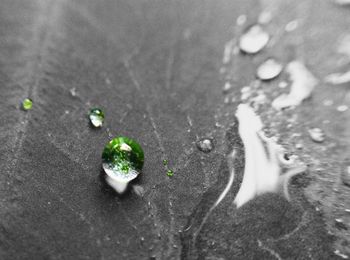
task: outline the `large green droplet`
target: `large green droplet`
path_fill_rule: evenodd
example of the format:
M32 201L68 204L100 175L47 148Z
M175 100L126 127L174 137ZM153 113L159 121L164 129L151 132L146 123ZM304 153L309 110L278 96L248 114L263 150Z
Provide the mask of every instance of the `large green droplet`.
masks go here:
M28 109L29 111L32 107L32 103L33 103L31 99L27 98L23 100L22 103L22 108L27 111Z
M101 127L104 121L104 113L101 109L97 108L92 108L89 113L89 117L91 124L95 127Z
M103 168L109 178L108 177L107 182L117 191L121 193L125 190L128 183L132 180L136 178L141 171L143 166L144 160L144 155L143 151L141 147L137 142L132 139L125 137L116 137L109 142L105 147L103 151L102 156Z

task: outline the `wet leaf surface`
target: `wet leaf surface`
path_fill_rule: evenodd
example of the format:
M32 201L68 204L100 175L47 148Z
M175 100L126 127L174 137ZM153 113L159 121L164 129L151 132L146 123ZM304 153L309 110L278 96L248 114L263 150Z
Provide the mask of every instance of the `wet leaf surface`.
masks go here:
M253 1L158 1L67 0L33 1L5 0L0 3L0 101L1 114L0 149L0 259L171 259L188 258L229 259L234 255L238 259L274 257L308 259L330 259L336 256L332 253L348 254L349 234L334 226L334 217L341 218L345 226L349 221L349 189L340 179L349 151L349 110L340 113L335 107L348 103L348 90L341 87L337 93L326 85L317 86L311 99L293 111L275 112L269 104L279 93L278 82L254 84L255 68L272 53L284 63L290 62L286 48L306 59L308 67L317 75L328 75L335 71L336 59L330 59L334 42L348 28L350 13L329 2L303 1L295 6L295 1L276 1L274 16L265 29L273 34L271 46L254 58L237 52L234 47L245 26L255 23L260 12L268 7L264 0L258 5ZM278 134L282 142L292 151L296 141L304 144L301 155L310 166L308 174L294 179L291 186L291 204L278 195L265 194L236 211L232 203L241 183L244 164L243 146L237 132L234 112L239 102L242 86L250 86L253 97L265 95L267 99L256 106L272 134ZM143 172L126 194L119 196L102 180L101 151L111 137L119 135L133 138L143 146L145 157ZM205 220L206 214L227 184L229 173L227 157L234 147L239 153L233 164L237 176L228 194ZM99 107L106 113L102 129L91 129L86 113L93 107ZM328 135L322 150L310 140L306 129L318 126ZM201 136L215 140L215 148L209 153L200 152L195 145ZM284 25L296 19L305 19L294 31L284 36ZM21 110L21 102L28 97L33 101L32 110ZM236 20L243 13L247 18L241 29L233 29ZM231 48L228 52L224 68L222 61L225 44ZM225 94L222 90L225 80L233 85ZM325 107L322 102L325 98L334 100L333 105ZM170 179L166 174L170 169L175 173ZM332 122L321 127L325 119ZM335 233L334 240L327 232Z

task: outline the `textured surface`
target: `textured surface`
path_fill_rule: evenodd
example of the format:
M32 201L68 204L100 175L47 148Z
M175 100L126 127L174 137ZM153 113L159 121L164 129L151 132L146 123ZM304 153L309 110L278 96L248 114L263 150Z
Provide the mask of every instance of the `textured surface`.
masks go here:
M294 132L306 148L298 152L310 165L309 173L293 180L291 191L293 199L290 203L278 195L270 194L260 197L238 210L233 209L232 202L241 182L244 158L242 144L237 133L234 111L239 102L240 88L255 80L255 67L268 56L274 56L285 62L296 56L305 60L315 74L321 78L339 68L334 49L335 40L348 30L350 21L349 9L338 7L327 1L299 1L267 1L191 0L173 1L151 0L88 0L34 0L30 1L3 0L0 4L0 173L0 259L168 259L333 259L335 248L350 255L348 229L349 188L342 184L340 177L349 155L349 111L339 114L335 108L337 104L350 103L347 85L334 88L320 83L312 100L294 111L287 111L277 116L267 103L260 111L271 132L279 134L281 142L294 151ZM103 183L101 163L102 148L115 135L130 136L143 146L145 154L144 171L136 183L144 195L140 196L131 191L121 198ZM267 30L274 36L269 48L257 56L237 55L223 68L222 59L225 43L240 34L245 27L255 22L263 8L271 9L274 17ZM237 177L228 195L209 217L204 216L228 181L228 156L233 147L239 152L234 162ZM87 114L90 108L98 106L105 110L105 125L100 129L90 129ZM329 139L322 145L312 143L307 136L307 127L322 126L324 120L331 121L323 126ZM214 138L215 150L206 154L197 150L195 143L201 137ZM261 85L269 99L278 95L277 81ZM303 22L295 32L284 34L284 26L296 18ZM33 109L25 112L20 109L21 101L27 97L33 99ZM232 82L234 89L226 96L221 92L226 78ZM245 13L249 21L242 27L236 26L236 18ZM335 107L323 107L322 100L331 96ZM342 230L333 224L336 217L344 219ZM290 119L296 117L292 129L286 127ZM174 170L174 176L170 178L166 175L168 169ZM163 165L164 158L169 161L168 167Z

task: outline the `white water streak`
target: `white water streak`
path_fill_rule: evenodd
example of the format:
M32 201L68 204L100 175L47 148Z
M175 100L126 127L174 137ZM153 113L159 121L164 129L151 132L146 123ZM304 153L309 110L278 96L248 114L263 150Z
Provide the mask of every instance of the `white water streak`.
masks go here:
M272 139L266 137L262 131L263 125L259 116L257 116L251 107L245 104L240 104L237 109L236 116L239 121L239 133L243 141L245 152L245 166L243 180L240 188L234 201L237 207L240 207L257 196L265 193L272 192L276 193L282 190L286 199L290 199L288 191L288 182L291 177L306 170L306 166L303 164L291 159L287 160L283 159L284 149Z

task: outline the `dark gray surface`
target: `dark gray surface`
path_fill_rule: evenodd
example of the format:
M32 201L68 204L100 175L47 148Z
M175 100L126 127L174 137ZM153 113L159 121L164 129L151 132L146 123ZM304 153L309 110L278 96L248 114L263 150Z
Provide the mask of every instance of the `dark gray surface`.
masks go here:
M275 259L274 251L283 259L334 259L332 244L322 217L302 194L306 176L297 178L290 189L294 199L291 204L278 195L269 194L255 200L238 210L233 209L232 202L242 177L243 159L242 145L238 137L233 113L238 102L224 106L222 90L223 78L219 73L224 43L240 32L234 28L236 19L242 13L248 14L248 24L254 22L262 7L254 1L200 0L166 1L157 0L139 1L68 1L31 1L5 0L0 3L0 123L0 259L166 259L191 258L208 259ZM109 139L107 128L112 135L124 135L138 140L145 150L145 167L137 183L145 189L145 195L141 198L131 191L120 198L102 181L101 151ZM237 178L228 196L210 216L199 232L198 228L205 214L226 184L228 173L226 154L235 146L240 152L235 162ZM242 56L234 62L232 72L238 97L240 87L254 78L254 67L266 53L256 59ZM103 108L106 114L106 123L102 129L90 129L86 115L89 109L95 106ZM201 137L215 138L215 150L207 155L198 151L194 142ZM294 12L300 17L312 17L312 9L295 8L291 7L282 10L277 22ZM25 112L19 109L19 103L26 97L33 98L34 104L32 111ZM277 46L276 54L287 60L288 42ZM163 159L169 160L169 166L175 173L172 178L167 177ZM320 15L329 12L326 5L319 8ZM77 94L72 96L73 87Z

